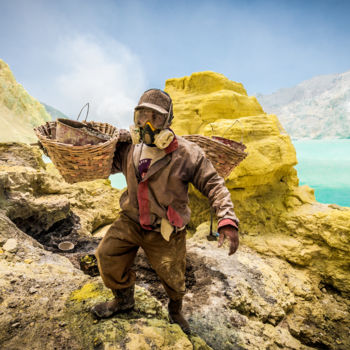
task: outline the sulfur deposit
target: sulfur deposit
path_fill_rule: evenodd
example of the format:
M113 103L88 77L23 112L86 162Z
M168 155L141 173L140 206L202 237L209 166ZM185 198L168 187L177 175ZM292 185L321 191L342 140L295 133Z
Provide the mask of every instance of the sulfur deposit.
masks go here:
M35 98L31 97L21 84L17 83L9 67L4 61L0 59L0 120L1 124L0 135L0 142L16 141L19 142L36 142L37 140L32 128L51 120L51 116L46 111L44 107Z
M166 90L174 100L174 120L173 129L178 135L193 134L200 134L208 136L216 135L243 142L247 147L248 157L230 175L226 181L236 208L236 212L241 221L240 228L243 242L262 254L280 257L297 266L309 268L321 276L324 284L329 284L344 293L350 293L350 209L316 203L313 190L307 186L298 186L297 174L294 167L297 163L296 153L290 138L282 127L275 115L265 114L255 97L249 97L241 84L231 81L222 75L212 72L201 72L185 77L166 80ZM193 220L193 229L208 216L208 205L198 193L193 192L192 201Z

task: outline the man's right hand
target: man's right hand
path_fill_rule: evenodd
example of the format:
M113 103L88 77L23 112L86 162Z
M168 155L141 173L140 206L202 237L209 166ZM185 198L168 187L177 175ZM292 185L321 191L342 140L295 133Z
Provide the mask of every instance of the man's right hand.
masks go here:
M230 242L229 254L227 255L231 255L233 254L237 251L239 244L239 239L238 230L234 227L230 225L227 225L220 228L219 229L219 238L218 247L221 247L223 244L226 237Z

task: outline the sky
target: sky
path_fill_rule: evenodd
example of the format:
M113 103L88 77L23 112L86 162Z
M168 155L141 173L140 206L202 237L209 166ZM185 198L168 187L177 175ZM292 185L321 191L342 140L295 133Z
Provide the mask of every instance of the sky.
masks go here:
M86 102L90 102L91 120L110 122L117 126L126 126L132 118L133 108L144 90L154 87L164 89L166 79L186 76L196 72L209 70L224 74L228 78L243 84L249 95L271 93L281 88L290 87L318 75L341 73L350 70L350 1L324 0L278 0L168 1L146 0L140 1L94 0L0 0L0 56L10 67L18 82L22 84L33 97L58 109L70 117L75 117Z

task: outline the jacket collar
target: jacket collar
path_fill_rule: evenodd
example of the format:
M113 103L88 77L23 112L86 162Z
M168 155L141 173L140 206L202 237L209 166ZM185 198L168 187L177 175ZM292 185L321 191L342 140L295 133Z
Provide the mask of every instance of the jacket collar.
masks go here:
M148 170L144 178L141 179L138 172L138 168L135 166L133 158L134 150L135 146L133 144L133 146L130 153L130 157L129 161L131 160L132 162L135 174L138 180L138 182L142 182L148 179L154 174L164 167L169 163L170 163L172 157L171 154L173 152L178 148L178 142L175 134L173 141L169 144L169 146L168 147L164 149L166 155L151 166Z
M148 170L146 174L142 180L142 182L147 180L148 179L157 172L161 169L165 167L166 165L170 163L172 156L171 158L171 154L167 154L166 156L159 160L151 166Z
M167 153L165 154L167 154L171 153L177 149L178 147L178 142L176 136L177 135L174 135L174 139L173 140L169 145L168 147L163 150Z

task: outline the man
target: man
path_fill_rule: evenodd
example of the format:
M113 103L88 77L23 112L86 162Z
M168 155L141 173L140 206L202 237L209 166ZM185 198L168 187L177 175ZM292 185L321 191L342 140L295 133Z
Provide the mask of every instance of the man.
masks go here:
M131 268L138 249L141 246L162 283L169 298L168 308L171 321L180 325L184 332L189 333L191 328L182 315L182 299L185 293L185 284L186 226L190 219L190 211L188 205L188 184L193 183L195 187L208 197L218 218L219 246L223 244L225 237L230 241L229 256L238 249L238 220L233 210L233 205L223 179L219 176L210 161L206 158L202 149L193 143L175 135L170 128L173 117L173 107L171 97L160 89L149 89L142 95L134 113L134 126L130 129L133 143L123 142L118 143L113 162L112 173L123 172L127 182L127 189L120 198L121 214L108 231L96 251L96 255L101 276L106 286L112 289L115 299L95 305L91 311L99 318L109 317L115 313L131 310L134 306L134 295L135 273Z

